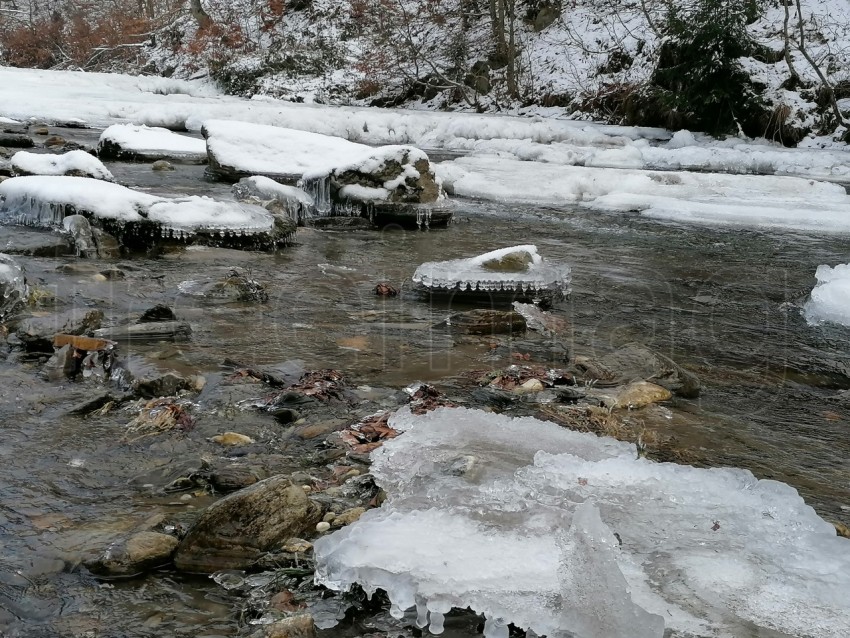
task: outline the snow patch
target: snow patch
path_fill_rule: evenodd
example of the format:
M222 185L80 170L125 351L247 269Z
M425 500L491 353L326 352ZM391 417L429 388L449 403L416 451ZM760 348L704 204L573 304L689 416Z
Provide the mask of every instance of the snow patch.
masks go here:
M815 275L817 282L804 308L804 314L809 324L818 324L826 321L840 324L846 326L850 326L850 264L840 264L833 267L824 264L817 267Z
M60 155L44 154L21 151L12 156L11 161L12 168L18 173L33 175L60 176L71 174L109 181L113 181L113 176L103 163L88 152L81 150L73 150Z
M206 160L207 152L204 140L177 134L165 128L130 124L115 124L104 130L99 139L99 149L111 143L121 150L140 157L184 159L197 161Z

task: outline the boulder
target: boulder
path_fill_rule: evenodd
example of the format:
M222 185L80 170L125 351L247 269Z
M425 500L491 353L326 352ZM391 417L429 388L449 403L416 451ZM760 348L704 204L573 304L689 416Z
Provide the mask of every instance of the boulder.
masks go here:
M112 544L97 558L86 563L86 567L94 574L107 577L128 577L140 574L151 569L168 564L178 544L178 540L171 535L150 531L144 531Z
M5 133L0 132L0 147L23 148L31 148L35 146L33 140L29 137L23 134Z
M0 225L0 244L9 255L20 255L40 257L56 257L70 255L74 255L75 251L70 237L66 234L47 229L34 229L26 226L8 225Z
M191 528L179 545L175 558L175 565L183 571L209 573L227 569L246 569L265 553L276 549L289 538L302 536L313 529L321 517L321 509L309 499L301 487L292 484L287 476L275 476L228 495L208 508Z
M167 160L195 164L202 164L207 162L206 143L200 139L178 134L164 128L130 124L116 124L105 129L100 137L98 145L98 154L101 158L128 161L154 161ZM154 170L170 170L153 166Z
M100 327L103 317L103 312L99 310L81 309L75 309L58 314L42 317L32 317L21 321L18 325L16 333L28 351L53 352L53 344L54 336L58 333L69 335L83 335Z
M21 151L15 154L11 159L11 164L15 174L20 176L35 175L70 176L85 177L110 181L114 179L110 171L94 156L82 150L72 150L62 154L50 154Z
M620 389L617 393L614 399L614 407L629 409L638 409L647 405L668 400L672 398L672 393L667 389L656 384L645 381L635 381Z

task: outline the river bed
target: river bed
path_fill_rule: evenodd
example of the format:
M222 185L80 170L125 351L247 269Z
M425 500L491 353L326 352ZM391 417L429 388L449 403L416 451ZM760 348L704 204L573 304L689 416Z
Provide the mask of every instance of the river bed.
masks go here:
M652 347L698 374L704 386L700 399L675 400L662 425L699 464L745 467L760 477L789 482L826 520L850 524L850 399L840 393L850 387L849 330L834 326L809 327L800 313L818 265L847 262L846 240L839 236L686 226L644 219L639 216L455 200L455 223L446 229L425 231L299 230L294 245L271 254L199 248L90 264L97 269L116 265L128 275L123 280L99 281L86 272L60 273L56 268L76 259L20 257L30 280L51 291L67 306L91 306L105 311L105 325L116 324L162 302L192 324L193 337L186 343L121 346L137 370L171 369L208 378L199 403L214 395L226 357L257 367L298 360L305 369L331 368L345 372L352 386L397 390L417 380L455 391L462 372L506 366L530 345L521 340L495 351L485 339L458 338L432 327L450 312L445 304L419 302L403 292L419 262L468 256L505 246L532 243L551 261L565 261L573 267L573 294L553 310L571 326L565 344L572 354L599 355L635 340ZM207 431L251 427L249 416L201 415L206 427L183 437L168 433L133 445L122 441L128 413L85 419L67 416L67 408L91 391L84 385L43 382L32 363L0 360L0 463L0 543L0 634L11 636L226 636L235 633L237 600L209 579L188 577L167 570L127 582L100 582L74 566L91 545L139 525L152 514L199 510L212 500L201 495L187 502L151 490L151 474L167 475L196 451ZM175 172L153 173L146 164L107 164L120 183L160 194L208 194L226 198L230 187L203 181L203 166L178 166ZM268 303L224 303L180 292L222 277L236 266L269 287ZM376 297L373 287L382 280L402 289L398 298ZM304 449L281 443L294 470Z

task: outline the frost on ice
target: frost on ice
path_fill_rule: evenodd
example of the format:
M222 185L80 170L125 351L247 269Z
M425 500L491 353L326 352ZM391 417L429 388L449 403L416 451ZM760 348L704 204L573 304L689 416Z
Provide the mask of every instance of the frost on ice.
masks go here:
M174 198L160 197L133 190L117 184L80 177L57 177L29 176L13 178L0 183L0 221L38 226L60 226L66 215L81 213L103 222L111 223L119 230L133 224L140 233L143 226L150 225L164 236L188 237L196 234L235 238L249 236L261 241L272 243L286 238L276 236L282 228L273 215L261 207L237 202L225 202L197 196Z
M75 176L80 177L87 177L109 181L113 181L113 177L110 171L104 166L102 162L88 152L81 150L73 150L66 153L57 155L20 151L11 157L11 167L17 175Z
M569 265L562 264L551 264L538 254L536 245L521 245L496 250L470 258L436 262L427 262L420 265L413 274L413 281L431 290L453 291L508 292L516 291L538 293L544 292L553 293L557 298L568 295L571 277Z
M531 418L511 418L463 408L440 408L419 417L404 409L391 418L390 426L405 433L373 452L372 475L389 496L382 507L365 513L358 522L315 542L318 583L343 591L358 583L368 592L386 590L397 618L409 610L417 625L441 633L445 614L452 608L470 608L486 616L486 638L507 638L508 624L553 638L661 638L669 628L673 636L744 638L769 635L844 638L850 634L850 541L840 538L791 487L738 469L704 469L637 458L634 446L609 438L575 432Z
M150 161L164 159L194 163L203 163L207 161L207 153L205 140L177 134L165 128L131 124L115 124L105 129L99 138L98 151L102 157L125 160L137 160Z
M0 321L17 308L25 299L28 293L26 281L23 269L13 258L0 252Z
M815 274L817 282L804 309L805 316L809 323L814 324L826 321L850 326L850 264L840 264L833 267L822 265L818 266Z

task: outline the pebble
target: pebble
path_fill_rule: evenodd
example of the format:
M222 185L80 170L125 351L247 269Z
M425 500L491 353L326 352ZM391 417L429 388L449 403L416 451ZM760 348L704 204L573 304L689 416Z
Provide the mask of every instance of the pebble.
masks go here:
M336 518L337 514L332 511L328 511L323 518L324 523L325 522L332 523L335 518Z
M225 432L225 433L211 437L209 441L225 446L233 446L248 445L255 442L253 439L245 435L233 432Z
M329 530L331 526L327 521L321 521L323 522L319 522L316 526L316 531L320 533L323 533Z
M173 165L169 162L165 160L157 160L151 166L152 171L171 171L175 170Z
M514 394L526 394L537 393L543 391L545 387L543 383L538 379L531 378L513 390Z

